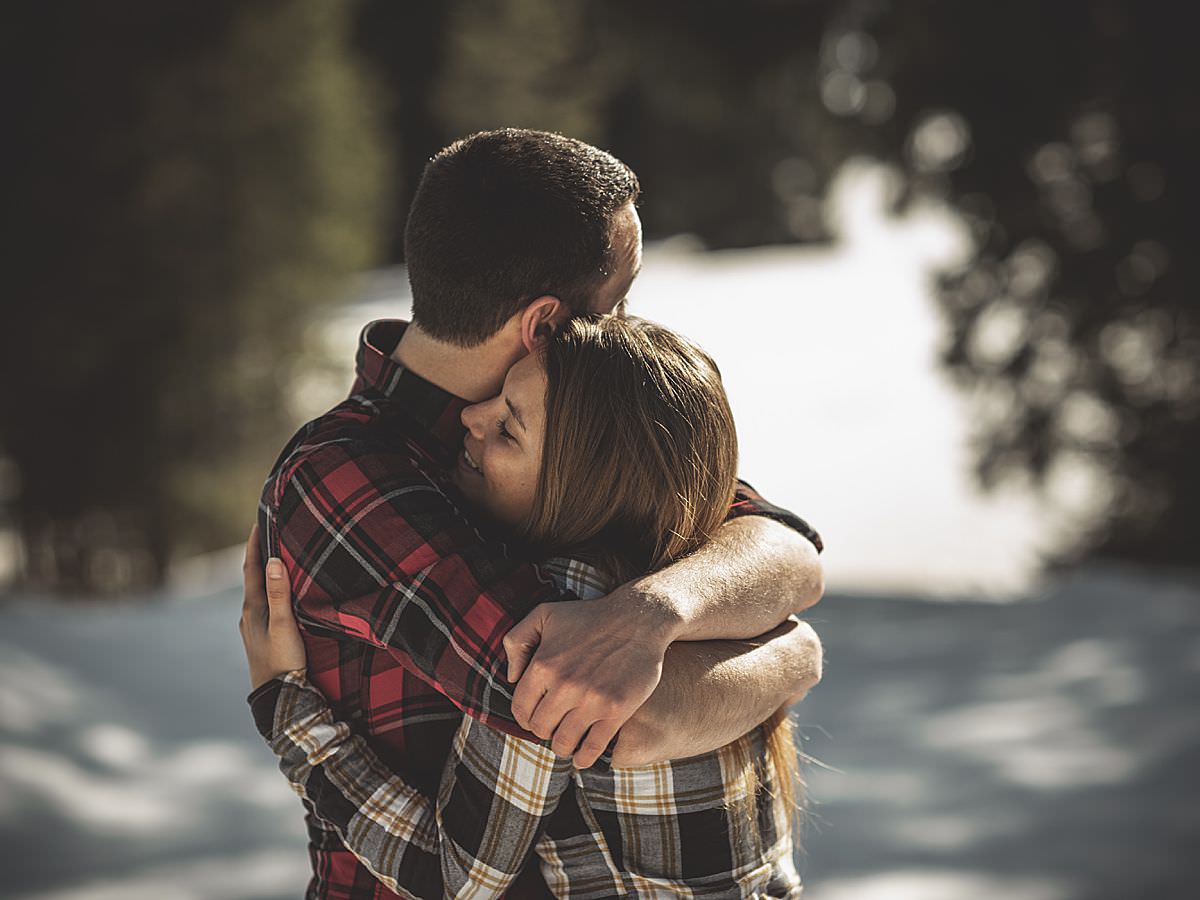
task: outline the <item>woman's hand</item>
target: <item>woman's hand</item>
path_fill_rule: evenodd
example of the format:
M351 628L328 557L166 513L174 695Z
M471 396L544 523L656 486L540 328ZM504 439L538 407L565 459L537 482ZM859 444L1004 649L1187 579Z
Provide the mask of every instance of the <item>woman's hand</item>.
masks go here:
M239 626L248 662L252 689L256 689L273 678L293 670L306 668L306 654L302 637L293 615L289 583L282 561L272 558L264 569L259 548L257 524L252 530L247 543L243 569L244 583L244 605Z

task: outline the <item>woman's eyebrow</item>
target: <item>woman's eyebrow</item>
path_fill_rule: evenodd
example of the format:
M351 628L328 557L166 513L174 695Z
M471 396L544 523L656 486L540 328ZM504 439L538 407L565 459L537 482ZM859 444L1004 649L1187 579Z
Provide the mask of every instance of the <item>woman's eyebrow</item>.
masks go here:
M520 413L516 407L509 398L505 397L505 402L507 407L512 415L521 426L523 430L527 430L526 426Z

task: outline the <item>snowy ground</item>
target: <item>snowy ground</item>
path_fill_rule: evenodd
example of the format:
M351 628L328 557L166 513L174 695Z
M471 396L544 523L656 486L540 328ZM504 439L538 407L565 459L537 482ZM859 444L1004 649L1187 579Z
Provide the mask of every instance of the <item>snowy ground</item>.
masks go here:
M1035 599L1010 605L926 602L890 597L828 597L811 617L827 646L827 679L795 712L809 738L807 751L840 771L812 770L814 809L804 841L808 853L805 872L813 900L1162 900L1200 897L1200 595L1200 582L1099 570L1075 576Z
M827 643L827 680L796 710L808 752L836 771L809 766L812 802L801 861L812 900L1168 900L1200 897L1200 714L1200 582L1099 570L1076 577L1040 598L1006 605L844 595L826 597L811 617ZM198 900L300 897L307 875L298 805L252 728L243 701L246 677L236 630L239 595L225 590L114 608L16 601L0 608L0 893L25 900ZM227 567L218 585L232 584L237 572Z

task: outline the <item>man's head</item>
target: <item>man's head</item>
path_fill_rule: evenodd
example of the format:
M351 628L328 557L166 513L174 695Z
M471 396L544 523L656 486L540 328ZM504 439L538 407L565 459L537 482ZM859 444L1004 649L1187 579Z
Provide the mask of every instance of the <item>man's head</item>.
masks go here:
M467 348L482 343L535 300L555 297L559 304L547 304L557 325L574 314L611 311L624 297L641 263L641 227L633 206L640 189L635 175L626 165L604 151L562 135L522 129L503 129L472 135L445 148L428 163L411 206L404 238L413 302L413 319L430 337Z

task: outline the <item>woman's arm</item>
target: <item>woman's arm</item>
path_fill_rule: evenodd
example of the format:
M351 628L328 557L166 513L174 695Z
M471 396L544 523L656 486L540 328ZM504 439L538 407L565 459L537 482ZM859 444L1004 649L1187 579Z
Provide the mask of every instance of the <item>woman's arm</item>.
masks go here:
M311 803L320 819L332 826L349 849L377 879L394 892L406 897L441 897L443 881L439 838L434 804L385 768L359 735L354 735L345 723L335 721L323 695L308 683L301 669L262 684L248 697L258 729L279 759L279 766L294 791Z
M430 897L489 897L503 895L530 859L536 841L571 780L571 760L557 757L549 749L495 730L470 717L465 717L454 739L435 805L382 763L366 741L334 718L326 700L297 670L266 683L249 697L258 726L280 761L280 768L295 791L312 804L318 816L333 826L346 846L383 885L403 896Z
M280 760L280 767L295 791L311 803L317 815L335 829L346 846L382 884L402 896L429 897L457 896L464 891L475 897L500 895L519 874L570 780L572 765L543 746L501 733L465 716L452 745L435 805L381 762L367 742L333 717L325 697L304 678L305 651L292 611L289 579L269 566L266 591L262 591L261 565L252 535L245 568L245 598L241 628L254 689L249 698L256 725Z

